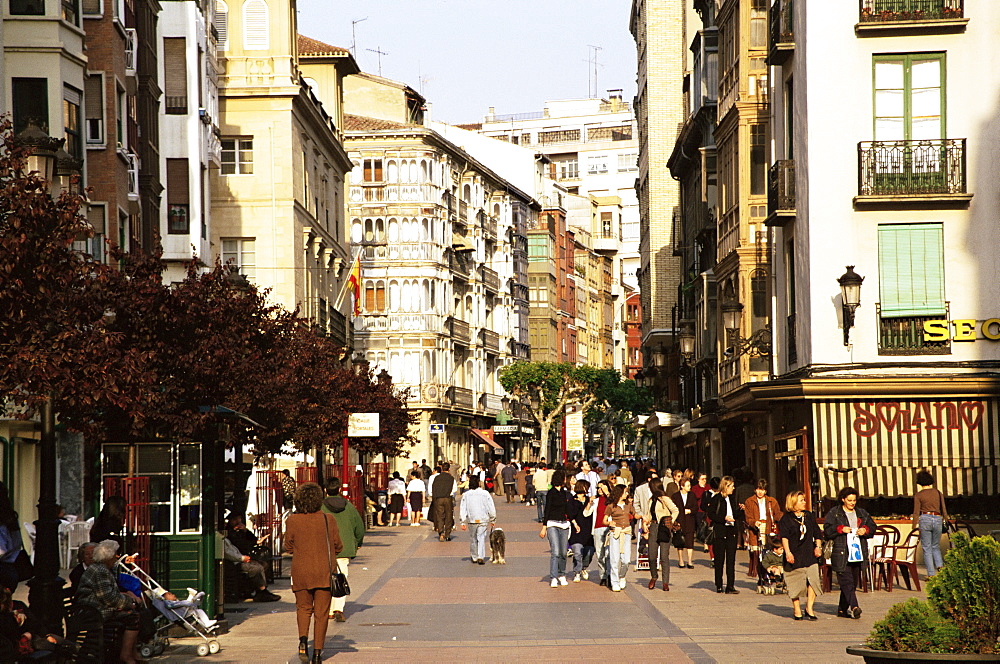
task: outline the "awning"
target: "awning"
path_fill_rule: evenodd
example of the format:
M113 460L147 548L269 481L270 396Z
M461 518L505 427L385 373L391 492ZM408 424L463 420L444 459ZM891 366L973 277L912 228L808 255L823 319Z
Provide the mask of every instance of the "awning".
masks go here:
M649 431L655 431L659 430L670 429L683 423L688 421L687 417L683 415L674 413L668 413L656 411L645 420L645 428Z
M457 251L474 251L475 248L463 235L453 232L452 243L452 247Z
M500 445L496 444L493 439L493 434L491 430L487 429L476 429L472 428L470 431L474 437L478 438L484 443L490 447L499 450L503 449Z
M916 491L915 474L924 468L935 476L937 486L947 495L994 495L1000 486L1000 450L995 442L1000 434L1000 402L993 400L953 401L873 402L853 401L821 402L812 404L815 429L813 452L819 478L820 492L823 497L834 498L842 487L851 486L867 497L909 497Z

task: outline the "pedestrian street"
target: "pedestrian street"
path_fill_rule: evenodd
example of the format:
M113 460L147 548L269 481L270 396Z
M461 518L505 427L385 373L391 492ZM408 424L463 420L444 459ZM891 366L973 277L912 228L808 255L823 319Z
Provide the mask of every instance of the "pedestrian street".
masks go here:
M497 500L498 524L506 534L506 565L471 565L467 532L456 530L450 542L439 542L430 525L370 529L350 569L352 592L346 605L346 623L331 623L325 651L327 660L367 662L406 661L410 662L589 661L603 660L687 662L861 662L845 653L844 647L862 641L872 625L893 604L923 594L900 589L859 594L864 613L859 621L836 618L837 590L816 600L817 622L793 621L790 603L785 595L765 596L754 592L756 582L746 576L746 552L738 552L737 595L716 594L708 555L697 549L694 570L672 568L669 592L647 589L648 572L629 569L627 590L618 594L600 586L594 562L588 580L553 589L548 584L548 543L540 537L535 508ZM222 651L197 662L297 663L294 608L286 576L271 587L283 598L278 603L226 605L231 630L220 637ZM180 639L152 662L193 662L194 639Z

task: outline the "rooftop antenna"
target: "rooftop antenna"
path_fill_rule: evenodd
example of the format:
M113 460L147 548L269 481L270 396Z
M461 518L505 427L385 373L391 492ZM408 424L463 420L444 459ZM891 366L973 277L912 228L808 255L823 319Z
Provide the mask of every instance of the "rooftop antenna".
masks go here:
M592 72L588 70L588 95L592 98L597 98L598 82L598 67L603 66L598 63L598 56L603 47L595 45L588 45L591 52L588 63L592 64Z
M368 17L351 21L352 33L352 42L351 51L353 56L357 59L356 48L356 37L355 26L359 23L367 20Z
M380 48L375 49L366 49L367 51L372 52L377 54L378 58L378 74L381 78L382 74L382 65L381 61L383 55L387 55L390 53L380 50Z

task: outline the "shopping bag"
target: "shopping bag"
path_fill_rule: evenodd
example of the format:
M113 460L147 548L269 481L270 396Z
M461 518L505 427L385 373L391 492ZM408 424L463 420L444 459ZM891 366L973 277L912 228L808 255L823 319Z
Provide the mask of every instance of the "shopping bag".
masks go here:
M847 534L848 562L863 562L863 554L860 539L856 533L852 532Z

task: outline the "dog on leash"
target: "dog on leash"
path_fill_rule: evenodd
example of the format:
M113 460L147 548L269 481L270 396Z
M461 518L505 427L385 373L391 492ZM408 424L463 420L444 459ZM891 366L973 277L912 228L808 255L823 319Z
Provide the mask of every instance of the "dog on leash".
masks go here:
M506 541L503 529L499 528L494 528L489 536L489 541L491 553L491 562L494 564L505 564L505 547Z

